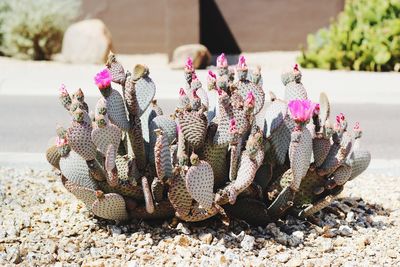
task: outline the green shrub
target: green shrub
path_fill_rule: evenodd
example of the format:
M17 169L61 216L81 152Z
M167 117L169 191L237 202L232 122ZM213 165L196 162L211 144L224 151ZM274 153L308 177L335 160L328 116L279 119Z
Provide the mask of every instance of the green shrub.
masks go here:
M30 59L39 60L50 59L51 55L60 51L62 43L63 34L68 25L79 15L80 0L0 0L0 6L3 10L0 15L0 50L3 54L23 59Z
M308 48L299 58L299 62L303 67L310 68L339 69L357 70L378 71L399 71L400 67L400 0L347 0L344 11L340 13L337 19L332 22L329 28L320 29L316 34L309 35L307 40Z

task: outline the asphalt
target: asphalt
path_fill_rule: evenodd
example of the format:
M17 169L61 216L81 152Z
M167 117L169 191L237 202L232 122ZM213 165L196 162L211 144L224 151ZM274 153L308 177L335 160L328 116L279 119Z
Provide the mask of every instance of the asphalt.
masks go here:
M55 128L58 123L68 128L70 121L69 115L59 102L58 97L54 96L0 96L0 153L43 153L49 145L55 135ZM349 120L349 126L353 125L356 121L360 122L363 132L362 145L371 151L373 158L384 159L400 159L400 145L398 134L400 130L399 118L400 112L400 105L332 103L332 114L343 112ZM176 102L175 100L159 100L159 104L163 109L165 114L170 114L174 109ZM97 100L95 97L88 97L86 100L89 106L93 108Z

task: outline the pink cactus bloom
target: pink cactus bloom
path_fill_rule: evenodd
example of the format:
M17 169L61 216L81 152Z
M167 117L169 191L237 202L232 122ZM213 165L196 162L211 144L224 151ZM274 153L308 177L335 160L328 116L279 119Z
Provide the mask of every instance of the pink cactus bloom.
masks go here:
M252 91L249 91L247 94L245 102L247 106L254 106L255 102L255 97Z
M320 111L320 105L319 104L315 104L314 113L314 115L319 115Z
M183 88L181 88L180 87L179 94L181 97L186 95L186 94Z
M244 56L240 56L239 59L237 66L238 69L243 69L241 70L247 69L247 67L246 60Z
M235 133L237 132L236 121L234 118L232 118L229 123L229 132L231 133Z
M228 62L226 57L224 53L221 53L221 55L217 57L217 67L220 68L227 68L228 66Z
M353 130L356 131L361 131L361 128L359 122L356 122L354 127Z
M209 69L207 79L210 81L214 81L212 82L216 81L216 74L215 74L210 70Z
M95 83L98 87L100 90L109 88L111 84L112 78L112 76L109 70L107 68L105 69L104 69L98 73L96 75L94 78Z
M67 144L68 144L67 139L58 137L56 139L56 147L58 147L58 148L63 146Z
M193 59L192 61L191 57L188 57L185 65L184 70L187 72L194 72Z
M61 84L60 89L59 87L59 91L62 96L69 95L67 90L65 84Z
M336 122L339 123L343 122L345 119L345 117L343 113L340 113L340 114L336 116Z
M291 114L292 119L297 123L305 123L309 121L313 114L316 104L311 102L310 100L293 100L289 102L288 107Z

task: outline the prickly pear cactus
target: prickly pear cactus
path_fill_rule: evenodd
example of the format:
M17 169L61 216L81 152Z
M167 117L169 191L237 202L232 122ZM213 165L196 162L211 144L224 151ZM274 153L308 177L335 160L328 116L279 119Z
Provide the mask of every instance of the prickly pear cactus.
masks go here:
M181 220L189 222L201 221L220 214L222 218L240 219L255 225L262 225L283 218L288 212L302 218L311 216L329 205L338 195L346 184L367 169L371 159L371 154L360 146L362 132L359 123L350 131L344 114L339 114L334 125L330 122L330 104L327 96L323 92L317 104L307 98L307 92L301 81L302 75L297 65L283 73L281 77L285 90L284 99L279 99L271 92L263 114L265 95L260 66L250 71L243 56L234 68L230 67L224 54L217 57L217 72L208 71L207 84L208 93L203 88L189 57L184 72L185 83L178 92L176 111L172 114L165 114L155 100L156 87L147 67L139 64L134 67L132 73L126 72L114 54L110 54L105 69L99 72L94 79L101 95L91 118L81 89L70 95L65 86L61 86L59 100L71 117L71 122L66 129L58 126L56 142L45 153L50 164L59 171L64 185L69 192L82 201L94 215L108 220L123 221L131 219L164 219L175 216ZM121 92L114 88L114 83L121 85ZM262 128L258 122L262 114L264 121ZM210 103L218 103L215 108ZM209 101L213 95L215 101Z

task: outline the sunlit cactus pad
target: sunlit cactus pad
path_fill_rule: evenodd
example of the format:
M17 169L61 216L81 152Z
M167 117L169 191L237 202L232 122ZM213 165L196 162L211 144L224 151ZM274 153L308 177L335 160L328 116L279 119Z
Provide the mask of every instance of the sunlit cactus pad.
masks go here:
M94 109L90 111L81 90L71 95L63 84L60 90L60 101L72 118L69 127L57 127L57 142L47 150L47 159L52 166L60 171L62 180L67 190L81 200L94 215L108 220L125 221L132 219L165 219L174 217L187 222L196 222L216 217L226 222L236 219L243 220L252 225L264 225L282 218L288 214L302 218L309 217L326 207L339 195L347 181L352 180L367 168L371 158L370 153L360 147L361 129L358 123L350 129L344 114L338 114L332 122L328 97L322 92L318 103L307 100L307 92L301 81L303 76L297 65L283 73L284 99L279 99L271 92L265 93L263 87L268 81L262 79L260 67L249 69L243 56L235 67L228 66L226 55L222 54L217 58L216 71L208 71L207 85L202 86L189 57L184 70L184 84L177 86L177 104L174 114L164 114L154 98L156 87L148 67L143 65L135 65L131 72L126 71L114 55L110 55L106 68L95 75L94 81L102 96ZM115 84L119 84L123 90L117 90ZM213 96L217 101L208 101Z

